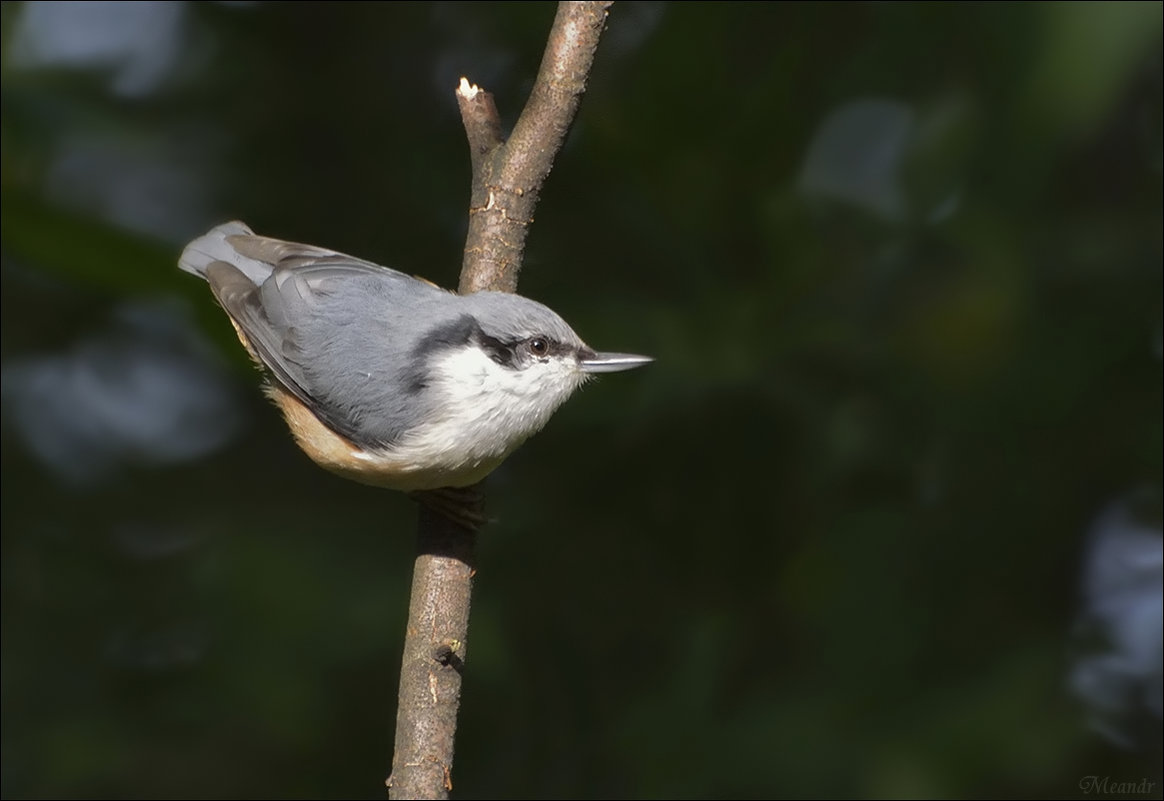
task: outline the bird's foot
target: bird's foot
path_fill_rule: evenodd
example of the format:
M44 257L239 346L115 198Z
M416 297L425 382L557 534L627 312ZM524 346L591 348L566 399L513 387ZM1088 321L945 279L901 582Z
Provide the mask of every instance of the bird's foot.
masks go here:
M422 506L461 527L475 533L489 520L484 514L484 496L476 486L468 487L453 487L416 491L408 494Z

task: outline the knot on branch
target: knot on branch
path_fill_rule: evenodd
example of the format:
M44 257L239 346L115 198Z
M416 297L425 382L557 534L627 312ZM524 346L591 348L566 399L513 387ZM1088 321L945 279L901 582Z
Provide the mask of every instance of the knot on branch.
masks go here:
M459 653L463 651L463 643L458 640L450 640L439 644L430 652L430 657L437 663L443 667L450 667L460 673L465 663Z

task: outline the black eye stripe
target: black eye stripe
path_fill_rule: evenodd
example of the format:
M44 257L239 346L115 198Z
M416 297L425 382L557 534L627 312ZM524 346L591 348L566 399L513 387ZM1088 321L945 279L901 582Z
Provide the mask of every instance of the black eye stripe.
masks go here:
M538 335L514 341L504 341L477 331L476 341L490 356L497 363L517 369L528 363L530 359L544 360L552 356L559 356L573 352L571 347L544 335ZM534 347L540 343L540 348Z
M557 341L549 337L543 337L548 344L547 356L560 356L570 354L576 350L572 346Z
M525 339L524 344L531 355L538 359L544 360L549 357L567 355L575 352L575 348L567 344L562 343L546 335L538 335ZM534 347L541 342L541 348Z
M416 375L410 388L413 392L422 390L424 371L420 366L435 353L473 343L480 347L495 363L514 369L519 369L535 360L543 360L552 356L560 356L573 353L575 348L544 334L535 334L515 340L502 340L485 333L475 318L466 314L431 331L414 349L412 353ZM544 342L544 349L540 351L532 347L535 342Z
M517 348L520 343L508 343L485 334L478 329L475 340L494 362L503 366L514 368L519 366Z
M480 330L476 321L471 315L465 314L449 322L430 331L426 337L417 343L413 351L413 358L420 361L436 352L464 345L471 341Z

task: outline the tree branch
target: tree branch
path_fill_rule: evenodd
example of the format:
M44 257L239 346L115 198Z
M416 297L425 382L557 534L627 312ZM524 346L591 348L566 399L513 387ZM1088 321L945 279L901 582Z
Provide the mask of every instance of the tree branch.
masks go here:
M560 2L534 88L508 142L502 140L499 116L492 95L462 79L456 93L470 149L472 173L469 226L459 287L462 293L486 290L515 291L527 234L542 185L574 119L611 2ZM422 505L418 527L418 548L401 671L393 773L388 782L390 798L446 798L449 791L462 672L465 659L476 531ZM475 487L464 491L438 491L446 497L454 496L466 519L481 519L482 499Z
M418 554L415 564L400 678L393 772L388 782L390 798L446 799L451 786L451 770L468 622L475 533L422 503L418 525Z
M470 148L472 174L474 178L482 173L485 156L504 143L501 133L501 123L497 109L491 94L470 83L466 78L461 78L460 84L455 92Z
M469 227L459 288L462 293L484 290L515 291L526 238L540 190L572 122L579 103L611 2L560 2L534 88L508 142L487 141L475 133L482 127L478 119L479 108L487 103L497 117L490 95L464 81L457 93L474 157ZM474 96L471 100L463 99L467 93Z

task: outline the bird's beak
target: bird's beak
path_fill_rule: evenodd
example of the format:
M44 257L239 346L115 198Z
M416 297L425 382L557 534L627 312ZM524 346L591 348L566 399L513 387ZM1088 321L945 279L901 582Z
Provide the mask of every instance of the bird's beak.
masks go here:
M579 352L579 368L585 373L602 373L615 372L627 370L652 362L653 358L639 355L618 353L597 353L586 349Z

